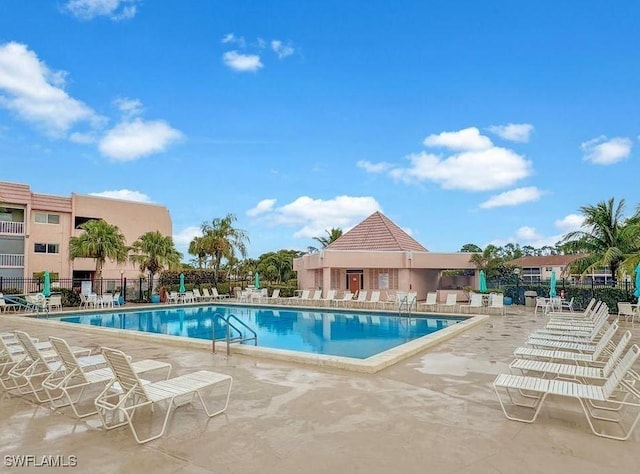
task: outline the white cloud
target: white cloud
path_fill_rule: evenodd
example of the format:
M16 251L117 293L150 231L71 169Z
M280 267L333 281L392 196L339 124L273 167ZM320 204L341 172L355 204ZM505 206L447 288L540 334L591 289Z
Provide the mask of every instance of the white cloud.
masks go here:
M0 45L0 105L16 113L19 117L44 129L46 133L56 136L65 134L70 128L79 123L85 122L95 125L102 120L93 110L82 102L71 97L63 89L66 73L62 71L51 71L26 45L14 42L10 42Z
M357 166L363 169L369 173L383 173L391 169L393 165L389 163L383 162L376 163L372 163L366 160L361 160L357 162Z
M589 161L595 164L604 165L609 165L614 164L626 158L630 155L632 144L630 139L623 137L616 137L609 139L605 136L601 136L581 144L581 148L585 154L583 158L585 161Z
M107 132L99 142L99 149L102 154L116 161L132 161L147 155L162 152L170 145L182 137L182 133L161 120L151 121L144 121L139 118L129 121L123 121Z
M333 228L340 228L345 232L376 211L382 209L374 197L338 196L330 200L316 199L306 196L301 196L290 203L263 213L262 217L265 223L270 226L286 226L296 228L293 235L297 238L311 238L324 235L326 230Z
M580 230L584 222L584 217L576 214L569 214L563 218L555 221L554 226L564 233Z
M90 20L99 16L106 16L112 20L117 21L133 18L137 12L137 4L141 0L70 0L64 5L64 9L77 18L83 20Z
M140 115L143 110L141 101L137 99L122 98L118 98L113 102L120 111L125 118L129 119Z
M263 67L260 57L261 56L249 54L241 54L234 50L223 53L223 61L226 66L236 71L243 72L254 72Z
M276 53L279 59L282 59L291 55L294 53L294 48L289 44L285 45L279 40L271 40L271 46L272 50Z
M516 238L520 240L527 241L540 240L543 236L537 232L535 228L527 226L524 226L517 229L516 234Z
M234 44L242 48L246 47L246 43L245 38L241 36L239 37L232 33L230 33L225 35L221 41L224 44Z
M543 195L542 191L536 187L525 187L523 188L519 188L508 191L492 196L486 201L480 204L479 207L484 209L507 206L516 206L527 202L536 201Z
M490 126L488 130L506 140L525 143L529 141L530 135L534 128L532 124L510 124L512 123L506 125Z
M199 226L190 226L181 230L177 233L173 235L173 239L176 246L187 247L193 239L194 237L203 235Z
M90 193L90 195L110 198L147 203L152 203L153 201L146 195L137 191L130 190L126 189L121 190L105 191L102 192Z
M408 168L394 168L389 173L394 179L409 182L430 180L439 184L445 189L459 189L473 191L485 191L497 189L513 185L517 181L528 176L531 172L531 163L523 157L508 149L497 147L493 147L485 150L464 152L444 158L424 152L408 156L412 166Z
M246 214L251 217L254 217L272 210L276 202L276 199L264 199L258 203L255 207L247 211Z
M478 128L474 127L469 128L451 132L443 132L439 134L434 134L430 135L424 139L424 145L428 147L444 147L456 151L479 150L484 150L494 146L489 138L480 134Z

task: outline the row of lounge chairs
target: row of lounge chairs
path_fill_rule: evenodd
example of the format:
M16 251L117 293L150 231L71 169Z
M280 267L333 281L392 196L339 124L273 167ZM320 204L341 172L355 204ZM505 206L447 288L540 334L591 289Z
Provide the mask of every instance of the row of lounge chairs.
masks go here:
M230 375L202 370L179 376L171 377L172 364L151 359L135 361L121 351L103 346L99 354L92 354L91 349L72 347L65 340L51 336L47 342L40 342L22 331L0 334L0 384L3 390L13 394L32 398L39 403L49 403L53 409L71 408L73 415L80 419L97 414L106 430L128 425L138 443L144 443L160 437L165 433L170 415L174 408L198 399L209 418L226 411L229 401L233 379ZM210 410L203 397L204 391L223 391L222 402L218 401L220 409ZM161 428L155 432L144 426L140 435L140 425L152 425L156 408L165 404L165 413ZM158 380L150 381L145 379L155 373ZM100 392L90 396L92 387Z
M582 409L592 432L598 436L624 441L630 437L640 418L640 377L634 367L640 356L640 347L635 344L627 348L632 335L628 330L618 338L619 320L609 321L609 309L606 304L592 300L584 312L550 312L545 328L534 331L527 339L527 345L514 349L514 359L510 364L510 374L499 374L492 384L505 416L510 420L531 423L535 421L548 395L577 399Z
M269 302L277 304L311 306L356 308L369 309L408 310L415 309L417 293L413 292L403 292L389 293L383 301L381 291L375 290L370 292L366 290L361 290L356 294L349 291L344 291L339 295L338 290L332 289L327 291L325 297L323 297L323 290L302 290L299 295L291 297L280 297L278 289L275 289L271 297L261 297L256 301L262 303Z
M424 311L449 312L461 312L476 313L491 312L495 311L503 315L505 314L504 298L502 294L496 293L491 294L471 293L469 304L460 304L457 300L457 293L447 293L446 298L444 303L437 303L437 292L428 292L425 303L421 303L417 306Z

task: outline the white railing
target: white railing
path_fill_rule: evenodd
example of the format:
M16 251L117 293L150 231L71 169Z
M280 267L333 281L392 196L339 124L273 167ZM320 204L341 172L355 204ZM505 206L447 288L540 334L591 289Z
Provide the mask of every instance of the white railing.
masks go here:
M14 222L0 221L0 234L24 234L24 222Z
M24 255L18 254L0 254L0 267L24 267Z

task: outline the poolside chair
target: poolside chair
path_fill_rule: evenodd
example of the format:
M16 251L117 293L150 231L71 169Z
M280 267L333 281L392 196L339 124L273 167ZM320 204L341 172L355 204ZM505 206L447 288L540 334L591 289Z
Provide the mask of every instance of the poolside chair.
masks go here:
M62 309L62 299L61 295L51 295L48 300L47 303L47 307L49 311L63 310Z
M115 292L113 295L113 302L114 306L121 306L120 301L121 296L121 292Z
M192 292L193 296L195 302L200 302L204 300L205 298L198 288L193 288Z
M321 301L322 294L322 290L320 289L316 290L315 290L313 294L307 301L307 302L312 304L316 304Z
M104 385L114 379L114 375L110 368L106 367L89 370L78 359L66 341L60 338L50 336L50 341L61 362L58 368L52 371L44 380L42 384L52 400L51 403L53 408L71 407L74 413L79 419L98 413L94 403L92 411L80 413L78 406L85 392L89 387L100 384ZM149 359L136 362L130 365L137 374L144 374L156 371L166 371L165 380L169 377L172 367L170 363ZM61 391L66 399L64 403L56 403L57 399L51 396L54 391ZM105 359L102 364L107 364Z
M48 391L46 399L39 395L45 390L42 384L43 380L55 370L59 369L62 363L57 358L55 352L45 352L38 350L34 341L30 338L28 334L22 331L15 331L15 335L25 352L26 356L9 371L9 375L14 378L14 382L22 387L19 392L23 395L32 394L39 403L49 402L54 399ZM106 362L101 355L91 355L91 349L73 348L71 349L79 356L78 361L83 367L96 367ZM61 393L54 398L59 398L63 396ZM19 384L22 379L25 383Z
M487 307L488 312L494 311L498 311L501 315L505 315L505 311L506 309L504 305L504 295L500 293L495 293L490 295L490 301Z
M113 295L109 293L104 293L101 297L98 303L101 307L109 307L113 308L114 306L114 300Z
M371 309L375 309L380 303L380 291L374 289L371 293L369 300L364 304L369 307L370 305Z
M212 287L211 290L211 295L213 299L223 299L230 298L230 295L224 294L219 294L217 288L218 287Z
M604 333L597 343L587 342L577 342L547 339L541 338L534 334L528 338L526 343L536 348L550 348L560 350L569 350L584 353L594 353L598 347L603 344L606 346L614 335L618 328L618 324L611 324Z
M460 305L460 308L463 313L466 309L470 314L472 310L477 312L481 312L484 307L483 302L483 295L480 293L476 293L474 292L470 294L470 300L469 304L464 305Z
M177 304L179 300L179 296L177 292L173 292L171 291L167 293L167 298L166 300L167 304L171 304L172 303Z
M450 308L452 312L455 312L458 307L457 298L457 294L455 293L448 293L446 297L446 300L444 304L442 304L438 305L438 308L443 311L445 311L449 309Z
M287 298L286 299L287 304L294 304L299 303L304 300L309 300L310 290L301 290L303 291L299 294L301 295L294 296Z
M543 314L545 314L547 305L547 299L543 297L536 297L535 301L536 301L535 307L534 310L534 315L537 315L539 309Z
M603 385L585 384L561 380L506 374L499 374L493 384L496 395L505 416L510 420L531 423L535 421L548 395L553 395L578 399L591 430L597 436L618 440L628 440L640 419L640 393L637 375L633 374L631 368L640 356L640 347L634 344L616 366ZM523 407L533 413L528 417L515 416L507 406L501 395L501 390L505 390L513 406ZM596 426L600 421L618 426L621 431L621 435L613 435L604 431L602 427ZM526 399L534 401L526 403L515 397L516 392L522 396L523 390L526 394ZM631 411L631 418L625 423L624 416ZM622 400L618 396L618 390L626 395ZM606 416L603 412L607 412L611 414Z
M541 374L535 376L557 378L568 378L581 381L585 383L590 379L605 379L610 375L633 335L630 331L626 331L610 355L603 364L587 364L579 365L575 363L562 363L529 359L515 359L510 363L509 367L511 371L518 370L522 375L537 374Z
M432 310L433 311L437 310L438 305L437 300L437 292L428 292L426 296L426 298L425 302L418 305L421 310L426 311Z
M95 400L95 405L102 422L106 425L107 421L103 414L107 412L118 412L122 414L126 421L109 427L113 428L128 424L137 442L142 444L162 436L166 429L170 415L174 407L184 404L184 396L190 396L191 403L197 397L208 417L212 417L225 411L229 401L233 379L230 375L203 370L158 382L146 384L140 379L127 356L121 351L109 348L103 346L102 351L115 377ZM135 413L146 407L153 409L163 402L167 404L164 420L160 431L145 438L140 439L134 418ZM221 409L211 413L204 400L201 392L207 389L212 389L218 385L223 386L227 385L225 401ZM117 385L122 394L115 401L111 390Z
M273 291L271 296L267 298L267 301L275 304L279 302L280 298L279 293L280 295L280 288L275 288Z
M346 290L343 294L342 298L336 300L336 306L340 306L341 304L346 307L349 303L353 301L353 295L350 291Z
M631 320L632 324L635 317L638 316L638 312L633 309L631 303L627 302L617 302L618 312L617 317L619 321L623 316L626 321Z
M0 296L0 312L15 311L19 310L19 305L14 303L8 303L4 298L4 296Z
M335 289L329 289L326 296L322 301L323 301L323 305L331 306L335 301L336 291Z
M367 290L360 290L357 297L353 302L354 307L355 306L359 306L363 307L367 300Z

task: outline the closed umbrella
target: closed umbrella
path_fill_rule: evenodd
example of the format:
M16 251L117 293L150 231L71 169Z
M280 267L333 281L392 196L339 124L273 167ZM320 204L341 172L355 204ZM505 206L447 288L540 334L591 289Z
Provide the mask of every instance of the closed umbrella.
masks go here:
M49 297L51 294L51 289L50 276L49 271L45 271L44 274L44 287L42 293L45 297Z
M259 289L260 287L260 280L259 273L257 272L255 273L254 282L254 287L255 289Z
M639 263L635 270L636 274L635 283L635 287L634 296L636 296L640 300L640 263Z
M551 273L550 286L550 297L556 297L556 276L555 271L552 271Z
M479 273L479 285L478 290L481 292L487 292L488 290L487 288L486 277L485 273L482 269Z
M185 278L183 273L181 273L180 276L180 283L179 292L181 293L185 293L186 291L185 285L184 282Z

